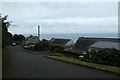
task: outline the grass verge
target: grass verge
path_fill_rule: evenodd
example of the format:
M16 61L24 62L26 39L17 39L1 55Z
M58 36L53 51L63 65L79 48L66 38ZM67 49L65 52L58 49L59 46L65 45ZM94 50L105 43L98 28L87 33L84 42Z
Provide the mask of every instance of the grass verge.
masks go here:
M85 66L88 67L97 69L111 72L115 73L120 74L120 70L119 72L120 68L120 67L112 66L99 64L86 62L84 61L80 61L82 60L71 57L62 56L56 55L51 55L49 56L45 56L45 57L57 60L65 62L74 64L79 65Z

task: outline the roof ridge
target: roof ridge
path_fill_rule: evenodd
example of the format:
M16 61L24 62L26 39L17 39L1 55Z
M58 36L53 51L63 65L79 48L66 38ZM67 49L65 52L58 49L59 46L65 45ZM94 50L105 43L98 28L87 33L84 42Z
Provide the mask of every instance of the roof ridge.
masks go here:
M71 39L60 38L51 38L54 39L58 39L69 40L73 40Z
M96 37L79 37L80 40L80 38L89 39L115 39L119 40L120 38L104 38L100 37L102 38Z

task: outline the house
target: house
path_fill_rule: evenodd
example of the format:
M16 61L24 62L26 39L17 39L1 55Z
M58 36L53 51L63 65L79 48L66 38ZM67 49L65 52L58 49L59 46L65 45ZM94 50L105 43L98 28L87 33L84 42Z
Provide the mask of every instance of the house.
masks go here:
M95 42L100 41L113 42L119 42L120 40L120 39L114 38L99 38L85 37L79 37L75 44L74 43L73 50L75 52L82 52L82 53L87 51L91 45L93 45Z
M107 48L112 49L113 48L119 50L120 50L119 46L118 46L120 43L116 42L110 42L102 41L98 41L96 42L89 47L89 51L92 50L96 50L96 51Z
M31 36L27 37L27 38L25 42L28 44L35 44L39 42L39 38L36 36Z
M65 48L72 48L72 47L74 44L73 40L69 39L64 39L56 38L52 38L50 41L51 44L54 45L59 45L64 47Z

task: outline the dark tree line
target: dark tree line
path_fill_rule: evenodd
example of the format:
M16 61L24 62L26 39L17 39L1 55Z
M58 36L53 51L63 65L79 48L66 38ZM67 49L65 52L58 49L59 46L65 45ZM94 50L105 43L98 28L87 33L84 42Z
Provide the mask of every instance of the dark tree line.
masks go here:
M47 50L51 51L64 50L64 48L63 47L58 45L54 45L50 44L50 42L48 40L44 39L41 41L39 41L39 42L35 44L34 49L35 50L39 51L43 51Z
M21 34L15 34L13 37L13 43L14 41L17 45L21 45L21 43L25 40L25 36Z
M13 40L17 41L21 41L25 40L25 36L21 34L16 34L13 36Z

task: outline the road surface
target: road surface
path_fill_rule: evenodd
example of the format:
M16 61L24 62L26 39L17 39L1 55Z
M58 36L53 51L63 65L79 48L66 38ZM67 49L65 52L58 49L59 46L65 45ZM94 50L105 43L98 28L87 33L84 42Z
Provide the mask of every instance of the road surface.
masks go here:
M118 78L118 75L104 71L93 69L81 66L74 65L72 64L66 63L59 61L54 60L43 57L43 55L47 55L50 53L45 54L44 52L31 52L27 51L22 48L18 46L11 46L7 48L7 53L3 54L5 55L3 61L3 78Z

